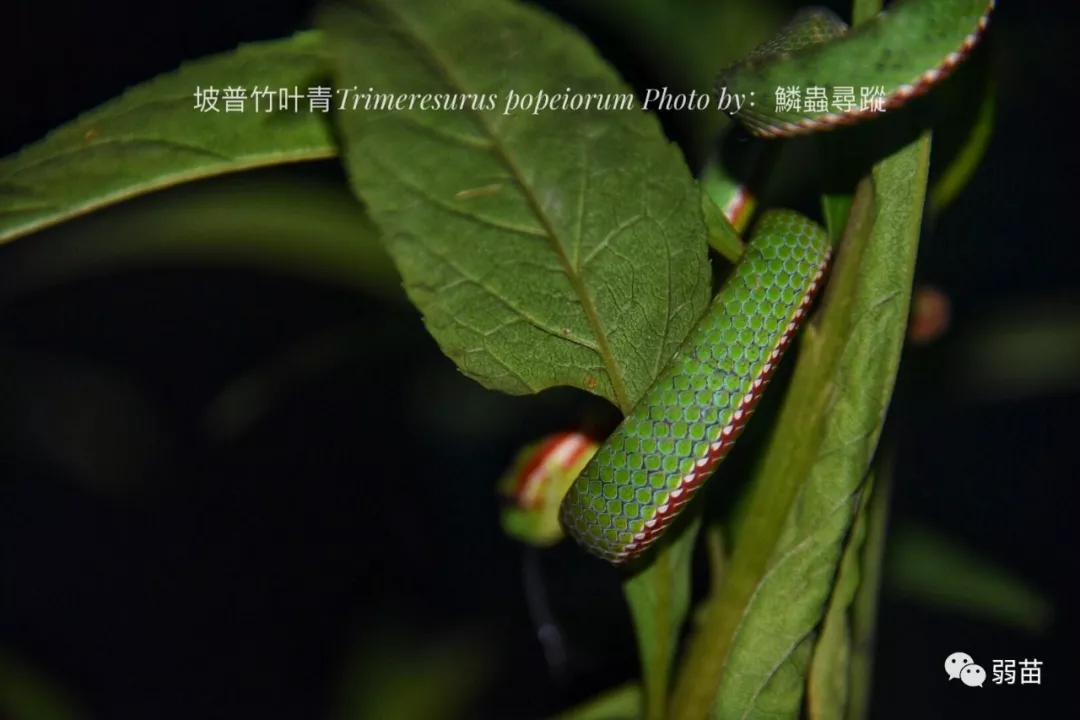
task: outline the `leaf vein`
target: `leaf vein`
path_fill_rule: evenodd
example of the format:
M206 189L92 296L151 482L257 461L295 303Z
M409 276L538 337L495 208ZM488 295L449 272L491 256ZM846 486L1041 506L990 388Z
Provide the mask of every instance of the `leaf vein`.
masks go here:
M491 139L498 155L517 181L534 214L545 230L545 235L551 242L575 293L579 296L584 313L597 338L598 350L607 373L618 405L626 413L632 408L632 401L604 325L587 287L571 263L550 219L544 211L540 201L533 190L525 181L525 175L485 115L470 109L477 123ZM378 0L384 11L398 18L410 41L426 54L434 64L436 70L451 87L464 93L467 89L452 69L452 63L433 47L396 7L392 7L384 0Z

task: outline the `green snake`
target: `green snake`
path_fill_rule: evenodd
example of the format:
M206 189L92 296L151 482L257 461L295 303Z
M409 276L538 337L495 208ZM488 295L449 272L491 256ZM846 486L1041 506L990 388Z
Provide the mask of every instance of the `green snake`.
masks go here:
M808 218L787 209L763 213L741 259L706 312L644 396L600 447L586 448L575 434L551 440L516 469L516 491L532 497L532 508L541 494L561 500L557 521L512 514L503 521L509 532L544 544L556 540L564 531L591 553L618 566L632 561L656 542L720 464L738 438L823 283L832 250L827 232ZM750 133L762 138L789 137L851 124L900 106L936 85L961 63L982 36L994 6L993 0L899 0L854 31L827 9L804 10L774 37L720 73L716 89L742 95L749 100L734 116ZM827 99L825 107L818 102L791 103L791 88L799 89L801 100ZM556 477L548 489L536 489L535 477ZM739 229L746 223L728 211L728 219ZM543 455L559 447L562 458Z

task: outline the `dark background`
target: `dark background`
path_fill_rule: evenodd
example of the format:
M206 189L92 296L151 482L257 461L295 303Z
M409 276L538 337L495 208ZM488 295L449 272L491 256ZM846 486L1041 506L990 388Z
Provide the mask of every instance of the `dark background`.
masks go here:
M2 300L0 344L33 349L35 360L1 387L42 388L41 404L4 401L0 497L0 635L6 648L35 663L101 718L325 717L355 642L400 626L418 643L458 631L492 651L497 671L475 713L492 717L540 717L632 676L637 666L630 625L613 575L569 547L550 552L544 562L572 650L570 683L557 687L548 676L522 598L520 552L500 534L492 485L519 446L541 434L575 425L587 400L572 392L517 399L489 393L458 375L407 308L280 274L204 266L138 269L79 279ZM1046 636L1034 636L886 596L882 603L873 718L1028 717L1063 712L1075 671L1075 512L1077 387L989 400L954 393L948 339L907 354L888 433L900 443L893 518L923 520L1016 572L1053 599L1058 619ZM957 333L1019 302L1036 300L1076 302L1078 261L1071 186L1074 94L1055 69L1070 46L1063 3L1001 3L991 42L1004 59L998 128L984 164L963 195L926 236L920 251L920 277L950 294ZM307 21L311 2L191 1L175 6L116 1L68 6L18 1L0 11L3 79L0 150L5 155L132 86L190 59L230 49L239 43L285 36ZM283 394L265 417L235 442L208 441L201 425L208 401L233 377L314 332L345 325L366 339L346 361ZM961 649L989 668L989 658L1042 659L1043 686L969 688L943 681L943 658ZM93 467L116 484L99 488L57 463L48 451L28 452L16 441L33 410L51 443L94 437ZM72 376L86 363L124 379L140 399L140 413L105 412ZM586 27L633 82L648 85L651 47L621 45L598 27ZM345 180L335 162L270 172ZM0 248L0 261L20 243L49 243L48 231ZM46 390L71 381L70 392Z

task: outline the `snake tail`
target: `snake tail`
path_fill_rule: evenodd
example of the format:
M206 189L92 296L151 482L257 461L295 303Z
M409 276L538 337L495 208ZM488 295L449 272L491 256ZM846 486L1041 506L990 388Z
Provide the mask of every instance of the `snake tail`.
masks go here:
M714 472L742 432L821 285L829 262L830 246L824 229L788 209L765 212L745 253L705 315L649 389L574 481L560 507L560 520L566 532L591 553L616 565L625 565L649 549Z

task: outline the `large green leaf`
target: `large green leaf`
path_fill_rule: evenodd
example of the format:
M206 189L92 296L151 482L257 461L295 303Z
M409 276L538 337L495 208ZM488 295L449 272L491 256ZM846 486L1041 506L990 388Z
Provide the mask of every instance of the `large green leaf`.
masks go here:
M832 589L837 568L890 399L904 339L927 177L930 143L928 134L878 164L857 191L819 317L803 334L792 384L752 489L748 512L735 540L735 550L720 594L706 606L676 691L671 715L678 720L703 717L712 708L713 717L798 717L814 635Z
M780 420L758 487L799 486L790 515L753 599L749 601L728 662L741 669L758 668L758 674L727 675L718 695L726 699L720 708L737 706L738 685L752 706L770 701L768 687L775 670L766 670L765 663L784 662L785 647L794 647L819 621L863 481L875 450L893 387L906 329L929 161L930 139L929 133L873 168L875 219L858 192L853 205L852 241L842 246L818 332L807 336L795 378L804 392L794 393ZM790 600L776 618L785 631L768 628L770 598ZM802 687L782 700L785 711L797 713ZM809 450L784 458L780 449L789 442ZM863 183L860 195L867 197L870 183ZM808 402L798 404L800 393ZM761 643L765 632L770 641Z
M895 378L905 333L929 156L929 135L876 166L873 183L864 182L856 194L847 236L841 246L819 323L804 336L793 387L783 409L756 484L750 513L732 560L728 598L734 622L730 652L724 661L734 671L723 675L717 695L716 717L753 716L758 712L796 717L804 688L794 677L804 677L808 650L804 641L820 619L858 498L858 492L875 450Z
M503 1L374 0L331 6L320 16L337 60L336 86L377 89L376 94L397 95L390 109L366 108L362 97L357 109L337 114L345 159L354 189L364 201L404 279L406 290L444 352L468 375L488 387L520 395L566 384L606 397L625 412L641 396L707 306L710 291L707 236L696 185L678 149L667 141L656 118L635 108L597 109L597 97L630 96L630 90L578 32L531 7ZM563 110L506 109L511 97L568 92L593 96L591 107ZM462 99L455 111L433 107L453 98Z
M326 115L318 105L313 113L308 99L288 100L289 109L266 111L272 98L261 93L269 87L276 103L283 88L291 95L305 96L310 88L322 87L329 91L327 58L321 34L306 31L287 39L242 46L233 51L188 63L173 73L157 77L73 121L0 163L0 243L140 194L205 177L262 166L331 157L337 153ZM196 93L209 90L217 92L216 111L196 109ZM227 112L226 88L243 89L247 102ZM341 98L331 98L331 107Z
M755 483L747 519L740 529L725 586L705 615L701 636L710 636L711 643L697 643L691 652L685 688L676 698L676 718L700 717L715 702L714 717L798 716L811 647L808 639L821 618L865 476L878 439L892 389L904 338L929 154L928 136L874 168L875 183L864 182L858 190L819 321L803 335L795 376Z
M433 336L464 372L488 387L512 393L535 392L555 385L570 385L601 395L627 412L655 378L704 309L710 294L707 236L699 190L677 148L666 140L656 119L638 109L509 110L510 97L567 91L581 95L634 97L579 33L532 8L509 2L411 0L392 4L374 1L332 6L321 18L338 61L338 85L378 88L379 93L418 95L391 110L359 108L339 116L345 160L355 191L363 199ZM672 660L689 601L689 569L696 524L655 556L654 562L624 584L642 655L645 714L656 718L663 709ZM425 95L441 98L471 94L470 99L453 111L419 107Z
M672 716L678 720L702 717L711 710L713 718L798 717L815 632L833 587L837 567L879 437L894 383L904 339L929 166L930 134L924 136L878 163L857 189L820 315L804 332L792 384L755 481L746 520L740 527L724 587L706 607L674 698ZM881 3L864 0L855 3L855 21L868 19Z

